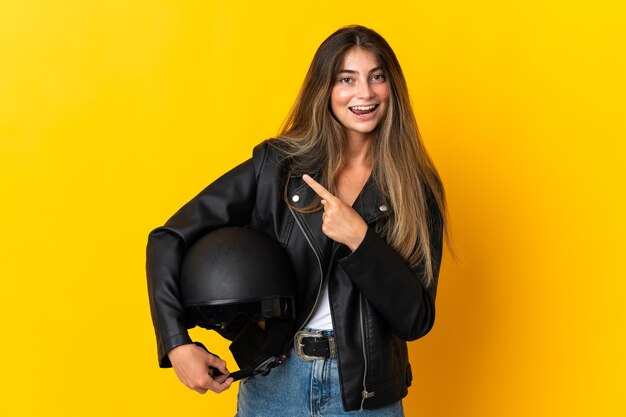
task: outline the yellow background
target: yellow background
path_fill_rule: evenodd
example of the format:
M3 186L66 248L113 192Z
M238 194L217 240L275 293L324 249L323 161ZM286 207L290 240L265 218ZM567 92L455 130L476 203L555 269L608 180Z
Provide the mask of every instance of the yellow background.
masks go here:
M378 30L394 48L405 71L422 135L447 187L453 242L459 258L446 254L441 272L436 327L427 337L410 345L415 382L404 402L407 416L624 416L625 343L624 188L626 20L622 1L364 1L267 2L115 0L88 1L0 0L0 231L1 235L0 346L0 416L111 416L234 415L236 391L201 396L181 385L171 370L158 369L146 290L144 266L147 234L215 178L249 156L254 145L275 133L291 105L317 46L339 26L356 22ZM228 358L227 344L216 336L194 331L193 336Z

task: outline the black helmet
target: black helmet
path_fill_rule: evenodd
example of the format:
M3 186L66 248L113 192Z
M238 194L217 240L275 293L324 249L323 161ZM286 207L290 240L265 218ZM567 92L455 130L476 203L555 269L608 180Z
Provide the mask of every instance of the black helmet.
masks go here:
M200 238L187 250L181 266L180 287L180 297L185 311L187 328L198 326L215 331L233 342L230 348L240 368L251 370L271 357L279 357L288 343L289 334L295 318L294 309L295 282L291 264L282 248L271 238L255 230L233 227L216 230Z

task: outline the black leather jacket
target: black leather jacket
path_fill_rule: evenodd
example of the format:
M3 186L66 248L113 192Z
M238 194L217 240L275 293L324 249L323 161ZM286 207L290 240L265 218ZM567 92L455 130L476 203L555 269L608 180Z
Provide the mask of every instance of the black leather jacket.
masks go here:
M224 226L249 226L274 238L284 247L294 266L297 283L297 325L293 333L305 324L320 295L323 280L328 279L331 313L336 340L343 402L346 410L377 408L405 397L412 378L405 341L417 339L427 334L434 324L436 283L425 289L420 278L422 269L411 270L400 255L375 232L375 224L385 220L392 209L382 198L373 181L369 181L352 206L368 224L368 230L362 243L353 253L343 245L332 242L329 252L319 248L328 247L328 238L321 232L321 213L303 214L287 206L284 201L284 180L288 181L289 198L294 206L305 206L315 197L315 192L299 177L287 177L286 163L266 140L254 149L253 157L219 178L183 207L163 226L150 233L147 254L147 268L150 303L157 339L160 367L170 367L167 352L178 345L191 342L185 326L184 314L178 299L177 283L180 263L186 248L205 233ZM430 214L434 227L431 244L436 277L440 266L442 242L442 220L431 202Z

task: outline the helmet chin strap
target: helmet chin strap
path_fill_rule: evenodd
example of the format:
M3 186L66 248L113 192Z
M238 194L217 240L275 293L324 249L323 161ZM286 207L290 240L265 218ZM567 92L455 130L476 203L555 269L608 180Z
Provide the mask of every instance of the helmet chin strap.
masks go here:
M258 361L258 362L234 372L229 375L235 381L237 381L252 376L260 375L265 376L269 374L271 370L279 365L285 359L284 355L282 358L272 357ZM222 375L222 372L213 367L209 367L209 373L212 377L216 377ZM209 351L201 342L196 341L193 343L202 348L210 354L219 358L219 356Z
M258 364L250 366L235 372L230 375L235 381L252 376L260 375L265 376L269 374L273 368L277 367L284 360L276 357L271 357L263 361Z

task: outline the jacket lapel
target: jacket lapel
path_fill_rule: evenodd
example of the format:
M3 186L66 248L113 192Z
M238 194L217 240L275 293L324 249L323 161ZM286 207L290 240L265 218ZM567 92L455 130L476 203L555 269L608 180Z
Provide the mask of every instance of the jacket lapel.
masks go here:
M368 180L352 206L367 224L371 224L380 219L388 216L391 211L391 207L385 200L371 176ZM289 194L288 196L290 204L297 208L307 207L317 196L313 189L308 186L300 176L292 176L289 181L288 190ZM315 236L319 235L318 230L321 230L321 217L322 211L312 213L299 213L302 219L311 233ZM319 182L319 174L312 175L312 177ZM318 249L324 246L318 243Z
M385 200L383 196L372 177L371 175L370 177L364 186L361 192L357 197L352 207L357 211L368 225L373 223L378 220L388 216L391 211L391 207Z
M324 259L324 250L327 245L327 237L321 232L322 220L322 212L318 211L313 213L303 213L293 209L294 215L297 216L309 237L311 237L312 242L315 246L315 249L320 259ZM296 208L303 208L309 205L318 195L308 186L300 176L293 176L289 178L288 193L289 204ZM319 175L311 175L317 182L319 179Z

